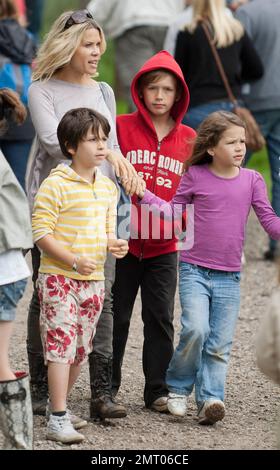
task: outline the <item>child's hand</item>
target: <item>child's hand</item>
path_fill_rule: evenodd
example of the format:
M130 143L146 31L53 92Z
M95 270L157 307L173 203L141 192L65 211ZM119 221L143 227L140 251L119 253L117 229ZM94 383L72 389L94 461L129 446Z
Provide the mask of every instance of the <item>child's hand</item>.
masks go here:
M131 177L127 178L121 178L120 180L122 185L125 190L126 194L131 196L136 193L139 189L139 181L140 179L137 174Z
M145 193L146 187L146 183L143 178L140 178L139 188L137 192L136 193L137 196L141 199L143 198Z
M86 257L79 257L76 262L76 270L79 274L84 275L90 275L96 269L96 265L92 258Z
M117 177L119 177L122 181L122 179L126 180L130 180L134 177L137 177L137 173L134 167L133 166L119 151L115 151L109 148L107 156L107 159L114 167L115 172Z
M133 196L135 193L137 196L145 190L146 185L143 179L137 175L137 176L127 180L123 179L121 181L123 186L125 190L127 195ZM142 198L144 194L145 193L143 193Z
M120 239L112 239L108 240L108 251L114 256L118 259L120 259L124 257L127 254L128 250L128 243L126 240Z

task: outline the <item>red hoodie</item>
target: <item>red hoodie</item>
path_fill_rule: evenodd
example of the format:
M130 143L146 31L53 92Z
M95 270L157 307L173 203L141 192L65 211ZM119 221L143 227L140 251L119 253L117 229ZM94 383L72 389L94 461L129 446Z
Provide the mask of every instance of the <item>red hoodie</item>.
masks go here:
M180 180L184 162L190 155L192 148L193 141L196 135L195 131L189 127L180 123L186 111L189 103L189 92L179 65L167 51L161 51L148 60L139 71L134 78L131 85L131 93L138 110L134 113L117 117L117 132L120 148L123 154L133 165L139 174L144 177L148 189L166 201L170 201L175 193ZM137 91L137 82L144 73L157 69L165 69L172 72L180 79L184 91L180 99L175 102L171 110L171 114L175 122L173 129L159 142L150 114L139 97ZM129 252L140 258L147 258L177 251L177 240L172 229L171 235L168 239L164 237L164 226L166 231L167 227L166 222L157 220L150 214L141 221L140 208L136 204L136 198L133 197L133 201L131 229L132 237L129 243ZM160 224L160 236L152 240L152 231L155 223ZM149 225L145 237L143 233L143 227L145 223ZM142 227L142 238L140 238L140 231Z

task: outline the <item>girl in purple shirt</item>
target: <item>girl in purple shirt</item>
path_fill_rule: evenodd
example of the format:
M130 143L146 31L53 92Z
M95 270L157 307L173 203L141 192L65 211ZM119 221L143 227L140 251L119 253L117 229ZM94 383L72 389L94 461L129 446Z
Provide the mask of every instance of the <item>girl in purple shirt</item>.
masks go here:
M271 238L280 239L280 220L273 211L267 196L265 184L261 175L253 170L240 168L246 152L245 137L245 124L234 114L220 110L209 115L200 126L192 157L187 163L187 170L182 177L181 182L176 194L168 204L147 190L140 193L141 203L158 206L165 217L177 216L188 203L194 205L194 223L193 244L190 249L181 250L179 291L182 310L181 322L182 326L179 343L170 362L166 377L166 382L169 390L168 409L174 416L185 416L187 407L187 398L195 385L195 393L198 410L198 420L200 424L214 424L225 416L224 393L227 368L240 302L240 269L245 229L251 205L260 222Z

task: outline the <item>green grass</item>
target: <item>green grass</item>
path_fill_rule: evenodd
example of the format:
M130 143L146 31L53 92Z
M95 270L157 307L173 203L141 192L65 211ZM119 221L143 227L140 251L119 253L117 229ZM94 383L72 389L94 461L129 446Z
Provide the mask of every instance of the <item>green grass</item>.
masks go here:
M271 181L270 170L267 152L266 149L263 150L254 154L253 155L249 161L247 167L256 170L262 174L265 180L268 190L269 195L271 195Z
M43 38L45 34L49 31L50 27L54 21L59 15L65 11L71 10L79 8L79 0L49 0L45 2L43 19L43 23L42 27L41 36Z

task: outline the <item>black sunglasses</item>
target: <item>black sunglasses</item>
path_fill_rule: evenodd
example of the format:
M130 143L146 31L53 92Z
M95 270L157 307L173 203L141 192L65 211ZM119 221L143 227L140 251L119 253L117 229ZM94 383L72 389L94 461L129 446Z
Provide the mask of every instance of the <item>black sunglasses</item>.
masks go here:
M73 12L73 13L68 19L65 24L64 29L65 30L71 27L72 25L77 24L81 24L88 21L88 19L92 19L93 21L93 17L91 14L88 10L80 10Z

